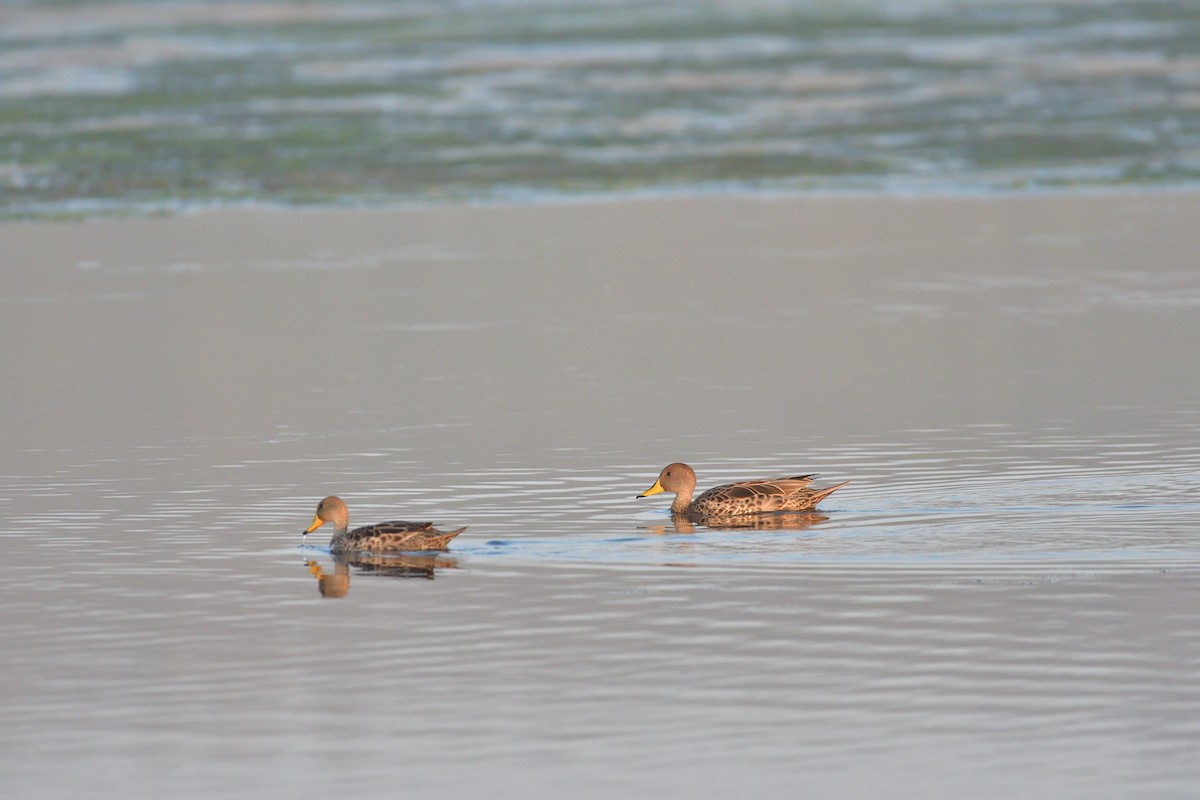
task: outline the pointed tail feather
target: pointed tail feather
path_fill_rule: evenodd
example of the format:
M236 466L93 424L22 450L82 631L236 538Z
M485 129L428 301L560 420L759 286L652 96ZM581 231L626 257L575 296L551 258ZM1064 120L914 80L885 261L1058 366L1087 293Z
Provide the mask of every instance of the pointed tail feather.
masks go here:
M437 543L439 549L444 549L450 542L450 541L466 530L468 526L463 526L461 528L443 533L431 540Z
M814 508L824 499L838 489L848 484L850 481L843 482L817 491L811 496L811 502L807 504L808 509Z

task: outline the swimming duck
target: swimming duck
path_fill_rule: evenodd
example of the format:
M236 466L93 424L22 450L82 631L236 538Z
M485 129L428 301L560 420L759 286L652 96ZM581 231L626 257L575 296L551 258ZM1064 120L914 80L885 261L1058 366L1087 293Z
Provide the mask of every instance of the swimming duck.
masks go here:
M811 489L812 475L745 481L722 485L707 490L693 501L692 496L696 486L696 476L694 470L686 464L677 462L664 467L654 485L636 497L641 498L664 492L673 492L676 496L671 506L672 514L685 517L692 521L703 521L707 518L726 518L744 515L786 511L809 511L831 493L845 485L848 481L823 489Z
M327 522L333 523L335 529L330 544L331 551L335 553L361 551L398 551L443 550L454 537L466 530L465 526L456 530L445 532L435 529L431 523L392 521L373 524L348 531L349 512L346 505L339 497L329 496L319 502L313 522L303 533L304 538Z

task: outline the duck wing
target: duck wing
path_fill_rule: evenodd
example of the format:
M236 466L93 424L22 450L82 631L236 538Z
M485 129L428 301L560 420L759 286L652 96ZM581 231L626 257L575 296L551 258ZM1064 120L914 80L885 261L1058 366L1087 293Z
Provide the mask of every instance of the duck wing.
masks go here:
M813 475L798 476L745 481L722 485L709 489L700 495L695 502L736 501L766 501L772 498L781 498L803 491L812 483Z
M390 521L375 524L356 529L346 535L346 543L349 549L356 549L372 551L403 551L444 549L450 540L466 529L465 527L449 532L444 532L437 529L429 522Z
M810 487L814 476L810 474L790 477L745 481L717 486L701 494L692 504L689 510L689 514L719 517L781 511L800 511L810 509L818 502L841 485L825 490L815 490Z

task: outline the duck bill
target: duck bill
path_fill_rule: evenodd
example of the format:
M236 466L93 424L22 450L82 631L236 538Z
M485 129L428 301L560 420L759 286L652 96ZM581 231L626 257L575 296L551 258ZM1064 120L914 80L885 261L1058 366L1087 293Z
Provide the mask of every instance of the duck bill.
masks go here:
M653 485L642 493L638 495L636 499L638 499L664 492L665 490L662 486L660 480L656 480Z
M324 524L325 520L322 520L319 516L314 518L312 524L303 532L305 536L306 535L313 532Z

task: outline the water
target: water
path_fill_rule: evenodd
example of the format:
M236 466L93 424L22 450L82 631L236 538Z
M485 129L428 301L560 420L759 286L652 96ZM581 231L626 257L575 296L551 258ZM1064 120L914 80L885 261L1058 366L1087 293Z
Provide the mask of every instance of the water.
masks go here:
M1065 186L1194 185L1200 172L1200 16L1188 2L897 0L890 2L723 2L502 0L496 2L6 3L0 15L0 213L7 217L37 217L247 203L298 205L559 197L598 192L879 190L988 192Z
M661 796L1191 797L1199 738L1200 376L1195 367L1200 289L1194 192L989 198L715 198L367 211L262 211L0 226L3 382L4 708L0 777L10 797L388 796L461 797ZM823 503L821 518L777 530L676 530L662 497L634 500L668 460L692 462L703 484L805 470L849 484ZM298 547L317 500L335 491L349 502L352 523L403 517L471 527L434 560L336 562L317 542Z

